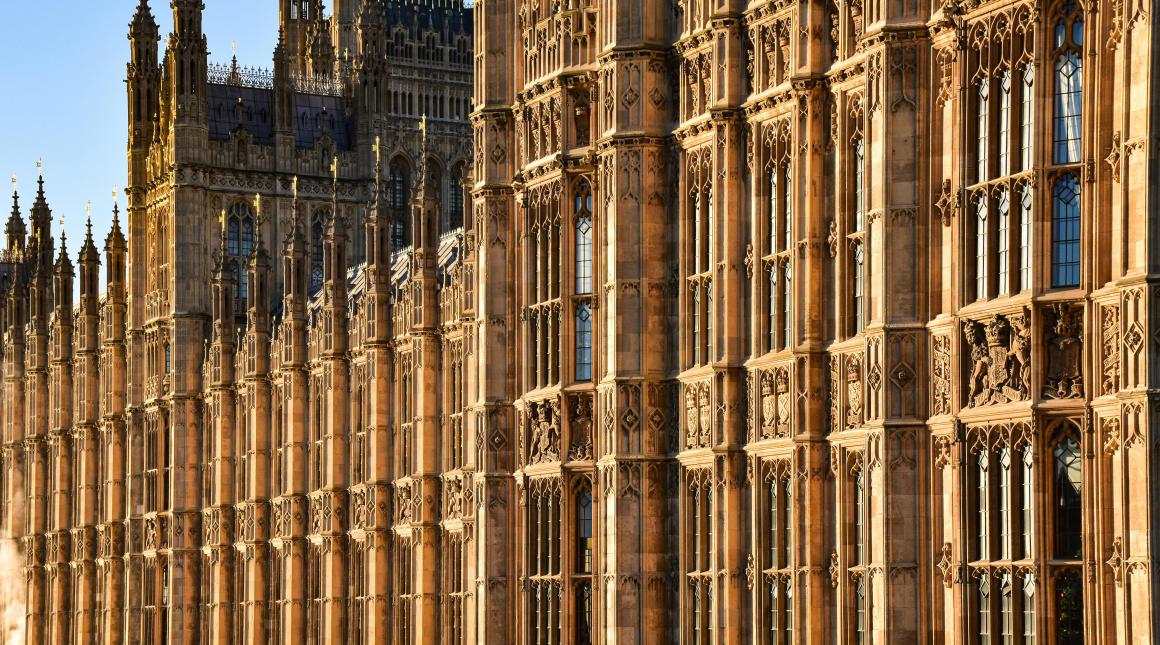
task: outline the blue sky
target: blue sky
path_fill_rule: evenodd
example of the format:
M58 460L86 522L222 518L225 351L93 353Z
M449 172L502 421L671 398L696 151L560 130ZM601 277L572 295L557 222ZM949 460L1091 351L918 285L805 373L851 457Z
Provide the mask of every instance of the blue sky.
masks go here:
M126 184L126 94L124 79L130 50L126 32L139 0L41 0L37 2L4 2L4 19L0 21L0 88L0 196L0 221L6 221L11 208L11 174L16 173L25 217L35 194L36 160L43 158L46 193L55 221L64 218L71 252L75 255L84 232L85 202L92 200L94 234L102 243L111 219L113 186L122 187ZM228 62L233 42L237 42L239 63L269 68L277 38L277 0L205 0L205 28L212 62ZM171 31L172 17L169 0L150 0L163 37Z

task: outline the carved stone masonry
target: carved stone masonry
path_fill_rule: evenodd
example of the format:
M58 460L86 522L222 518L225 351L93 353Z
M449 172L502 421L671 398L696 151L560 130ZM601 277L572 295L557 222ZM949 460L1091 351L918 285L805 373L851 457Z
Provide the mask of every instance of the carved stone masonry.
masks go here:
M528 425L529 446L528 451L528 464L535 464L558 460L560 455L560 413L559 402L556 398L548 401L529 404Z
M970 349L967 406L974 407L1024 400L1028 398L1030 381L1030 344L1027 312L1007 316L997 315L986 323L968 320L964 325L965 340Z
M1082 344L1083 310L1082 305L1064 303L1051 306L1046 312L1045 335L1045 353L1047 357L1047 369L1044 383L1043 396L1048 399L1060 399L1083 398L1082 357Z

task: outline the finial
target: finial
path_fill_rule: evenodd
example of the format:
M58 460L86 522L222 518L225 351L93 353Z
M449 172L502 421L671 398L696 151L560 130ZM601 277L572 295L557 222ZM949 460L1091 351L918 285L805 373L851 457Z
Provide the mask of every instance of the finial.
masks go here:
M91 200L87 200L85 205L86 219L91 221L92 204Z
M334 184L337 185L338 177L338 157L339 156L335 155L332 160L330 167L332 174Z
M115 208L118 204L118 195L119 191L117 185L114 185L111 194L114 201Z
M232 41L231 45L232 55L236 60L238 46L237 48L237 41L235 40L236 41Z
M372 148L374 153L376 164L377 166L381 161L381 137L377 134Z
M299 181L298 176L294 176L291 181L293 198L294 200L298 200L298 183Z
M36 164L38 171L38 176L42 178L43 176L43 160L39 157L36 163Z
M11 177L11 182L13 193L14 194L16 194L17 190L17 176L14 172Z
M60 226L62 236L62 240L64 239L65 231L65 220L63 216L63 214L58 220L58 222Z

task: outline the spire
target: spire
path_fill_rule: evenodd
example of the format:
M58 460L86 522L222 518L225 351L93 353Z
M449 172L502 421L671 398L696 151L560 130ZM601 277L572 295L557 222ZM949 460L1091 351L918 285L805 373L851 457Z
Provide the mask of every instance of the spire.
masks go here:
M6 249L10 260L15 260L14 255L23 250L25 246L27 233L24 221L20 211L19 198L17 188L17 179L14 174L12 177L13 193L12 197L13 203L11 214L5 229L7 245Z
M107 250L118 250L123 251L126 247L126 239L122 231L119 219L119 206L115 201L113 209L113 218L109 234L107 235L105 245Z
M91 201L86 204L86 233L80 254L81 264L90 263L99 263L99 253L94 242L92 232L91 207Z
M121 302L125 298L127 285L126 278L127 266L126 262L127 246L125 237L122 232L119 220L119 208L116 200L118 191L114 189L112 193L114 199L113 216L113 221L105 242L105 251L107 259L106 270L106 280L110 300Z
M140 0L137 7L130 25L130 38L133 39L144 37L152 36L156 38L158 33L158 26L151 10L148 0Z
M63 273L67 268L67 272L71 274L73 266L72 262L67 250L67 237L63 227L63 218L61 222L62 227L61 232L61 242L56 262L56 266L58 273Z

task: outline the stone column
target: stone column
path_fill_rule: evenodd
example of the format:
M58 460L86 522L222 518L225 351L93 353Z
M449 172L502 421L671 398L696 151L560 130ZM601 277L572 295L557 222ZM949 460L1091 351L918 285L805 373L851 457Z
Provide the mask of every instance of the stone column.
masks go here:
M918 161L926 156L926 143L917 135L928 131L925 119L930 110L926 94L918 91L926 82L925 67L930 54L925 27L893 32L892 39L875 45L867 51L867 104L866 113L868 293L866 343L863 375L865 426L868 434L865 464L868 484L868 529L871 556L866 574L872 586L873 630L875 643L914 643L922 637L928 620L919 588L929 573L923 501L928 484L924 469L926 449L926 396L924 386L927 344L925 282L920 279L928 265L925 254L927 206L919 204L919 194L925 194L926 178Z
M467 641L490 645L514 643L517 584L512 550L517 504L513 476L516 433L512 403L515 362L512 349L516 328L513 290L516 241L513 231L514 209L512 183L516 153L511 107L516 90L512 76L518 47L516 28L516 3L511 0L483 0L475 7L475 52L474 174L476 182L473 194L476 246L472 251L476 260L475 307L478 323L472 343L476 350L467 367L469 408L465 430L475 473L473 477L477 512L474 557L469 560L467 577L475 583L475 616L468 626Z

